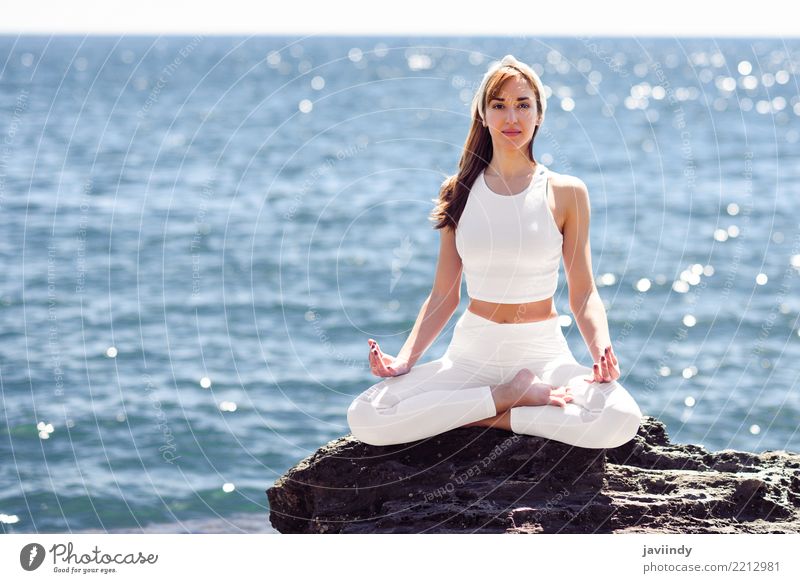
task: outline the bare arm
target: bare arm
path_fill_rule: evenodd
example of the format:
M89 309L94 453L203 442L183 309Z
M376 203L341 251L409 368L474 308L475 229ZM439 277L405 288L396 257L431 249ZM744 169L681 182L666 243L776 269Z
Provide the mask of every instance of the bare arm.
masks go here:
M559 177L559 186L554 185L554 193L565 206L567 210L564 228L563 255L569 290L569 304L578 326L594 361L599 363L606 350L611 345L605 308L595 285L592 270L589 235L590 207L588 192L585 184L579 178L563 175Z
M410 334L398 355L398 359L405 360L413 366L438 336L457 308L460 300L462 262L455 245L455 232L448 228L440 229L440 249L433 289L423 304Z

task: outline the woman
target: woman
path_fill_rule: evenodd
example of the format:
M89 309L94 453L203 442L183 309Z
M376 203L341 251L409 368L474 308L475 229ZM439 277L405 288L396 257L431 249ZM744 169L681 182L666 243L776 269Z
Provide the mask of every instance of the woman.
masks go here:
M442 185L432 218L440 232L440 249L433 289L421 309L410 335L396 358L384 353L375 341L369 338L371 371L383 379L360 394L348 408L348 420L353 436L372 445L389 445L427 438L460 426L487 426L543 437L586 448L613 448L631 440L638 430L641 413L635 401L619 382L620 366L610 342L606 314L592 276L589 238L590 207L586 185L577 178L552 172L533 158L533 142L546 112L546 98L541 80L529 66L508 55L486 73L472 104L472 123L456 176L449 177ZM568 281L570 308L595 362L591 369L576 362L561 331L553 301L562 254ZM415 367L417 361L436 338L459 305L462 270L465 276L470 303L455 327L449 348L441 358Z

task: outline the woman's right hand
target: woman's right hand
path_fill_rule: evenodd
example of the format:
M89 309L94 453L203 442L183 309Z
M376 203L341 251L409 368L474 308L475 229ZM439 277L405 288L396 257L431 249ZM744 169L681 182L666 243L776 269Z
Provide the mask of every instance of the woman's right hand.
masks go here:
M368 342L370 347L369 358L371 372L378 377L390 377L399 376L408 373L412 368L410 364L406 361L398 359L382 352L376 341L369 339Z

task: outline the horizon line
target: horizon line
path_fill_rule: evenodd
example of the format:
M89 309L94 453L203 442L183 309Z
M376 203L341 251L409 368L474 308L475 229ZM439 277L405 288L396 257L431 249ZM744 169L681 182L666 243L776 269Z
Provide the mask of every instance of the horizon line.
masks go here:
M636 35L609 32L597 33L576 32L572 33L539 33L509 34L458 32L377 32L363 33L355 31L351 32L263 31L156 30L152 31L132 30L4 30L0 27L0 37L45 37L49 36L114 37L122 36L133 37L185 37L198 36L223 37L318 38L421 38L426 37L451 38L468 36L472 38L511 39L521 40L526 38L573 39L587 38L602 39L694 39L702 40L719 39L742 40L800 40L800 32L795 36L775 34L743 35L739 34L651 33Z

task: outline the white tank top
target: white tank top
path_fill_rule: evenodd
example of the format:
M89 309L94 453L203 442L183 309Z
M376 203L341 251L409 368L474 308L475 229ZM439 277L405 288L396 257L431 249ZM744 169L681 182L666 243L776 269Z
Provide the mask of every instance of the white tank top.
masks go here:
M461 257L469 298L499 303L525 303L551 298L557 289L563 239L547 203L546 188L549 170L539 162L531 183L523 192L513 195L500 195L490 190L485 182L483 170L477 177L471 189L456 230L456 247Z

